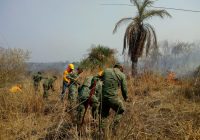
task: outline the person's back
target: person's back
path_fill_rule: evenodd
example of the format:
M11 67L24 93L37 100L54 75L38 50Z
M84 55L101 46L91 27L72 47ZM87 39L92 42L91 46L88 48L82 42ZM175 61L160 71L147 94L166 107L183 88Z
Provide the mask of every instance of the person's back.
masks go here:
M119 87L120 85L121 87L123 97L127 96L126 93L127 95L127 90L126 83L125 74L124 74L119 70L121 69L115 68L108 68L104 71L103 76L103 82L102 91L103 95L102 96L107 98L111 98L115 96L117 96L117 91Z
M99 101L100 101L100 99L102 95L102 83L101 79L99 75L95 76L94 76L91 82L91 86L94 82L95 81L96 81L95 92L95 94L94 94Z
M48 90L51 89L52 89L53 92L54 90L53 84L54 82L57 78L58 77L54 76L51 78L45 79L43 83L43 90L44 88L43 98L46 98L47 100L48 96Z
M33 77L33 81L38 83L39 82L42 80L42 76L41 73L37 72L39 73L34 74Z
M70 80L69 85L68 89L69 87L68 99L70 102L70 106L76 103L76 100L78 92L78 85L79 83L77 79L78 79L80 73L74 71L74 72L71 73L67 75L67 78Z
M111 108L116 112L116 114L113 121L114 121L112 128L114 129L117 125L119 122L122 115L125 110L125 108L122 101L118 96L117 91L119 87L121 87L122 95L125 101L127 100L127 86L126 81L125 74L122 73L123 69L123 67L119 64L117 64L113 67L115 68L108 68L105 70L104 71L102 77L103 84L102 89L102 105L101 110L102 122L102 126L104 130L105 126L107 123L107 119L105 119L109 116L109 112Z
M35 92L38 91L39 84L40 82L43 78L42 73L40 72L37 73L33 75L33 78L32 76L34 86Z
M93 76L90 76L86 77L83 83L79 92L79 98L82 99L87 99L89 96L91 83Z
M49 79L45 79L43 85L44 85L49 88L51 87L54 81L54 79L52 78L47 78Z
M99 94L97 95L102 94L98 92L100 91L99 87L99 83L97 81L98 79L94 76L89 76L87 77L86 77L82 85L80 90L79 91L79 100L80 104L77 110L78 112L77 116L78 124L80 124L82 119L83 119L84 115L84 113L87 109L88 106L91 106L92 108L92 115L95 120L98 114L98 109L99 103L98 99L96 95ZM93 93L92 90L94 87L95 89L95 90ZM95 85L94 80L96 80L96 84Z
M93 96L97 96L95 97L100 98L102 90L102 83L98 77L96 76L90 76L86 77L82 85L80 90L79 91L79 98L85 99L89 97L91 89L91 87L94 83L93 84L94 80L96 81L95 92Z

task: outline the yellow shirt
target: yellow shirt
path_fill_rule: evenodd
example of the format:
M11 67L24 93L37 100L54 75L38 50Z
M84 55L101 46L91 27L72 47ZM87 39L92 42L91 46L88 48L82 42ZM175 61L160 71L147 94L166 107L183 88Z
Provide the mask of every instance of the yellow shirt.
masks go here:
M17 93L22 92L21 88L17 86L14 86L12 87L8 90L12 93Z
M66 83L70 83L70 79L67 78L67 76L69 73L66 69L63 74L63 81L68 82Z

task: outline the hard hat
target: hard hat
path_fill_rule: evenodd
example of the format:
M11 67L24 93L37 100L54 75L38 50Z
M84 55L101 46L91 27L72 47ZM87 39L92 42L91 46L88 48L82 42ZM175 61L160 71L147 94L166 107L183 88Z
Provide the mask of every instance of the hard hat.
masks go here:
M69 64L68 67L73 70L74 70L74 65L73 64Z

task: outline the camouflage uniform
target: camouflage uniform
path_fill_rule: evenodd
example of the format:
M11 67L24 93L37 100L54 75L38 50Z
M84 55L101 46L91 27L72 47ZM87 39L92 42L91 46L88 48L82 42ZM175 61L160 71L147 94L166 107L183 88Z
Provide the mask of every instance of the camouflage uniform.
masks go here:
M43 91L44 89L43 97L44 99L48 99L48 90L52 89L53 92L54 90L53 84L54 82L57 78L55 77L47 79L46 78L43 84Z
M122 115L125 110L125 108L121 99L118 97L117 92L118 88L121 86L122 95L125 101L126 101L127 97L127 85L126 81L125 74L122 73L119 68L108 68L103 72L102 81L103 79L102 94L102 107L101 114L103 123L102 126L105 127L106 119L109 115L109 111L111 107L116 113L114 120L114 126L117 125Z
M39 72L35 74L34 73L32 80L33 78L34 86L35 91L38 91L39 84L40 82L43 78L42 74Z
M91 76L87 77L84 81L84 82L79 91L78 99L79 99L80 104L77 110L78 112L77 119L79 124L81 123L85 110L85 109L88 103L92 108L92 115L94 119L96 119L98 112L99 100L101 95L102 89L102 84L99 78L95 76L93 77L94 76ZM94 96L93 94L91 98L90 101L88 101L89 95L90 97L91 86L93 85L94 81L95 80L97 81L96 84Z
M70 83L68 87L69 88L68 99L70 103L70 107L72 105L75 105L77 97L78 91L78 84L79 84L77 80L78 76L79 76L78 72L73 72L69 74L68 73L67 77L70 81Z

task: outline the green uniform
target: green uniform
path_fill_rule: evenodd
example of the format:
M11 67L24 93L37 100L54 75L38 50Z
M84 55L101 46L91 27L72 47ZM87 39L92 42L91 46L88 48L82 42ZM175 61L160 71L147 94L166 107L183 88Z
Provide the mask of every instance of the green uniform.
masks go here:
M47 80L46 78L43 84L44 93L43 94L43 98L47 99L48 97L48 91L51 89L53 92L54 90L53 84L56 79L57 78L48 78Z
M114 120L114 125L118 123L120 119L122 114L125 110L122 100L118 97L118 93L117 92L119 87L121 87L122 95L125 101L127 98L127 85L125 75L117 68L108 68L103 72L103 76L102 78L103 82L102 91L102 107L101 114L103 122L103 128L107 117L109 116L109 111L111 107L116 113Z
M68 88L69 90L68 95L69 107L68 105L69 109L71 109L75 106L77 102L78 88L79 82L78 84L77 78L79 77L79 73L77 72L73 72L71 73L66 76L70 81ZM76 111L74 110L73 109L70 113L70 114L72 121L75 121L76 119Z
M101 81L96 77L91 76L87 77L84 81L84 82L79 91L79 96L78 96L80 104L77 110L78 112L77 119L79 124L80 124L84 114L86 106L89 105L92 107L92 115L94 119L96 119L98 112L99 100L101 95L102 89L102 85ZM94 80L98 81L96 83L95 91L94 95L91 96L90 101L88 101L88 99L90 95L91 87L93 84Z
M32 80L33 78L34 86L35 91L37 91L39 86L40 81L44 78L43 77L40 73L36 73L35 75L34 73Z
M69 87L68 99L71 105L72 104L76 103L76 102L78 91L78 83L77 79L79 75L77 72L73 72L69 74L68 73L67 77L70 81L70 83L68 87Z

